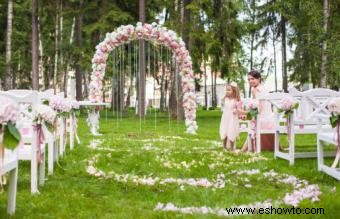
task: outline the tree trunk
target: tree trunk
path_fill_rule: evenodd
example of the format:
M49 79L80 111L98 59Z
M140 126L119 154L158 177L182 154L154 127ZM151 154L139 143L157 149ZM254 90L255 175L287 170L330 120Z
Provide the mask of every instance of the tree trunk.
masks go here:
M217 73L215 73L214 78L214 103L213 107L217 107L217 94L216 85L217 77Z
M44 71L43 77L44 81L43 79L44 87L46 89L48 89L50 84L49 72L53 71L52 70L52 68L51 59L49 55L47 58L48 67L47 71Z
M32 86L33 90L39 90L39 65L39 42L38 23L38 0L32 0Z
M66 69L64 73L64 81L63 79L64 85L63 85L64 87L64 91L66 95L67 93L67 85L68 77L68 73L70 70L71 57L71 53L68 53L68 59L66 60L67 64L66 65ZM69 46L71 46L73 42L74 35L75 23L75 17L73 17L73 20L71 30L69 42Z
M211 106L215 105L214 104L214 92L213 85L214 81L213 77L214 73L212 69L211 72L211 88L210 86L211 92Z
M13 11L13 2L12 0L8 0L8 6L7 23L6 42L6 73L4 79L4 89L7 90L11 89L11 76L12 78L11 71L11 48L12 42L11 44L12 29Z
M45 90L47 90L49 87L49 76L47 71L47 74L44 70L43 55L43 47L41 33L40 28L40 24L38 19L38 23L39 43L39 73L42 77L42 82L43 80ZM48 78L45 78L45 74L46 76ZM48 81L47 82L47 83L44 82Z
M250 47L251 45L250 50L250 70L253 70L253 53L254 47L253 49L254 45L254 33L252 33L251 36L251 41L250 45L251 43ZM251 88L249 84L249 89L248 96L251 97Z
M275 38L275 34L274 30L272 30L273 32L273 36L272 43L274 52L273 56L274 55L274 69L275 85L275 92L277 92L277 70L276 55L276 51Z
M327 40L328 24L328 20L330 15L329 8L329 1L327 0L323 0L323 36L322 40L321 59L321 64L320 77L320 81L319 86L322 87L326 88L326 72L327 54Z
M170 103L169 102L168 94L170 91L169 92L170 80L169 82L170 78L169 80L166 74L165 76L165 80L164 78L165 82L163 83L165 83L164 88L164 110L168 107ZM167 100L168 98L168 102Z
M17 69L18 77L21 78L21 53L19 50L18 60L18 64ZM20 87L20 84L16 84L14 88L15 89L18 87Z
M83 71L82 73L81 61L82 57L83 56L79 55L76 63L76 98L78 101L83 99L82 90L82 77ZM79 12L79 13L76 18L75 25L76 41L76 45L80 50L82 47L82 21L83 17L82 12Z
M60 90L65 92L64 93L64 96L67 97L67 92L64 91L64 85L63 82L65 78L65 74L67 74L63 71L64 67L64 61L63 46L63 9L62 0L60 0L60 4L59 19L59 43L60 61L60 73L61 73L59 77L60 85Z
M120 75L120 87L119 85L120 93L120 112L123 112L124 110L124 100L125 96L124 92L125 84L125 72L124 57L124 53L122 53L122 57L123 56L121 60L122 60L122 64L121 62L122 67L122 71ZM123 45L123 50L125 49Z
M160 68L162 68L161 83L160 92L161 90L160 105L160 111L163 112L164 112L165 108L165 103L166 99L165 94L165 84L164 80L165 76L165 67L163 63L161 63L162 67Z
M183 0L183 5L182 24L183 22L182 29L182 37L188 51L189 51L189 45L190 37L189 39L190 27L190 10L187 8L188 6L191 2L191 0ZM177 109L178 107L177 118L181 120L184 119L184 115L183 100L183 93L181 83L181 77L179 74L177 78L178 95L179 97L177 105L178 104Z
M128 109L130 106L130 100L132 88L132 84L131 83L128 89L127 96L126 100L125 111L128 111Z
M282 55L282 88L284 92L288 92L288 79L286 61L286 19L282 14L281 19L281 34L282 40L281 38L282 47L281 45Z
M175 118L177 117L177 113L178 99L178 91L176 88L176 80L177 78L176 73L177 75L176 69L174 70L170 71L175 73L171 74L170 73L169 84L170 89L169 92L169 103L168 103L170 114L171 112L171 117Z
M59 18L58 3L59 1L56 2L57 6L55 22L55 43L54 60L54 66L53 81L53 85L54 93L56 93L57 80L58 64L58 60L59 48L58 44L59 30Z
M145 71L146 71L145 64L145 57L146 59L145 52L145 41L143 40L139 40L139 76L140 76L139 80L138 99L138 114L140 118L145 116L145 78L146 80ZM140 22L145 23L145 0L139 0L139 20Z
M83 75L83 84L86 85L87 83L86 74L87 76L86 72L86 70ZM88 90L87 86L84 86L84 96L87 97L88 97ZM104 84L104 79L103 82L103 87L105 87ZM105 103L105 97L103 96L104 99L103 100ZM105 94L104 89L103 90L103 94Z
M207 72L206 65L206 61L204 58L204 79L205 77L204 83L205 89L204 87L205 101L205 107L207 108L208 105L207 100L208 96L207 95Z

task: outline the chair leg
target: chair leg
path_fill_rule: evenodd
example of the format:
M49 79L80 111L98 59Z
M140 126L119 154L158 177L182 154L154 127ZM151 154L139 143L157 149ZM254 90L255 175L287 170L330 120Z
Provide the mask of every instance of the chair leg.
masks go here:
M77 141L78 146L80 143L81 143L79 137L77 133L75 133L75 137Z
M8 197L8 201L7 212L9 215L13 215L15 213L16 203L17 184L18 169L19 168L15 168L15 169L11 171L9 176L9 180Z
M69 134L70 138L70 149L73 150L74 146L75 135L73 134L75 133L74 130L74 118L71 118L70 121L70 136Z
M53 175L54 163L54 143L52 138L51 137L48 141L48 173L49 175Z
M256 143L255 148L257 153L260 153L261 151L261 138L260 129L257 129L256 134L255 145Z
M323 144L321 140L320 141L319 137L317 137L317 148L318 164L318 170L321 171L321 166L323 165L324 161L323 149L322 144Z
M33 143L32 146L32 151L31 168L31 192L32 194L40 192L38 190L38 169L37 152L36 147L33 146Z
M65 144L64 140L65 142L64 129L66 128L64 124L64 119L63 119L61 124L61 128L60 139L59 137L60 143L59 141L60 145L60 156L63 156L65 151L63 150L65 150L64 146L65 148Z
M279 136L279 131L277 131L279 130L275 131L275 136L274 145L275 143L274 148L274 158L277 158L277 156L276 156L279 151L279 140L280 134Z
M294 165L295 159L295 146L294 135L290 135L289 140L289 163L290 165Z
M39 185L44 185L45 179L45 158L46 150L42 155L42 159L40 164L39 167Z
M59 155L59 143L58 138L55 138L54 141L54 161L58 161Z
M247 141L248 147L248 152L251 152L252 150L252 141L251 134L248 133Z

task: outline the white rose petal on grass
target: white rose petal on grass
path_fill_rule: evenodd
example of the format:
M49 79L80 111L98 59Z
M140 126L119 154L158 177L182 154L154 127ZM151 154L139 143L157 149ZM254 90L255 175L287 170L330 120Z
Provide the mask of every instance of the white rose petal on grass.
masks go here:
M95 167L91 166L88 166L87 169L87 173L89 173L91 175L95 175L97 171Z

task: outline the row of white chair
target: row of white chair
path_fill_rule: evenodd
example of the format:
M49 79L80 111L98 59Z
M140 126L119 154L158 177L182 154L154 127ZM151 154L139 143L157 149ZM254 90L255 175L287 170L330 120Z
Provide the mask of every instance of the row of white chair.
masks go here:
M34 123L30 114L32 109L43 102L42 101L54 95L52 89L44 92L40 92L28 90L11 90L9 91L0 91L0 95L10 98L18 104L20 108L20 117L16 123L17 128L21 131L23 145L13 151L5 150L5 154L3 164L0 168L0 176L10 172L8 194L8 213L13 214L15 210L16 188L18 169L18 160L29 160L31 163L31 193L34 194L39 192L38 185L43 185L45 180L45 155L47 151L45 147L46 143L48 146L48 174L53 175L54 164L58 159L58 157L64 155L66 147L66 131L70 131L70 140L74 139L74 129L66 126L66 118L58 118L58 130L52 133L43 125L43 130L45 138L45 142L40 145L37 144L37 134L33 127ZM74 116L70 119L70 123L74 128L75 118ZM37 155L40 149L41 159L39 162ZM71 144L71 150L74 146L74 140ZM64 96L61 92L59 95Z

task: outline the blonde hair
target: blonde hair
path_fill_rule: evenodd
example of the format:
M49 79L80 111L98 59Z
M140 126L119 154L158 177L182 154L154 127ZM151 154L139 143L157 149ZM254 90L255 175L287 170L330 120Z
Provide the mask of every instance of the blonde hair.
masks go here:
M240 92L238 87L230 85L229 83L226 88L229 86L229 88L230 86L233 92L230 98L235 99L237 100L235 101L240 101ZM227 95L227 93L225 96L226 99Z

